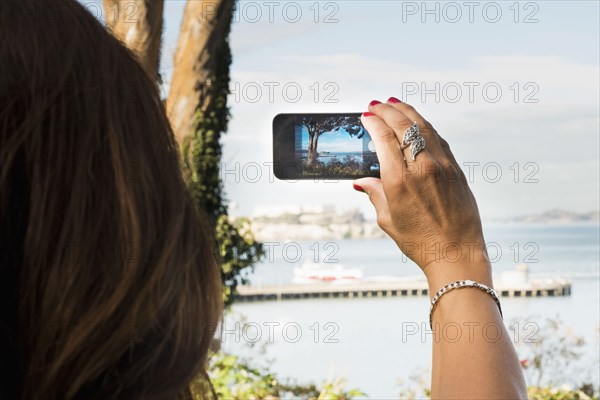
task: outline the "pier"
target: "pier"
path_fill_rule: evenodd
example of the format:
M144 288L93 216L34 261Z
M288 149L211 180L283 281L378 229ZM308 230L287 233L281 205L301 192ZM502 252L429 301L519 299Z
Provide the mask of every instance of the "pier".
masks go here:
M360 281L353 283L336 284L330 283L293 284L279 285L243 286L238 288L237 300L241 302L274 301L309 299L325 299L346 298L350 299L363 298L392 297L428 296L427 284L423 279L413 281ZM542 297L567 296L571 294L571 281L564 279L541 279L528 281L527 283L511 284L500 281L495 284L495 289L500 297Z

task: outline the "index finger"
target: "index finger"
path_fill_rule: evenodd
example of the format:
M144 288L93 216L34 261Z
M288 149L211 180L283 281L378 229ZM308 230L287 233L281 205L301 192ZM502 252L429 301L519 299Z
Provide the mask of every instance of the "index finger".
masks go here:
M401 179L406 172L407 166L402 153L395 131L387 125L379 116L369 112L364 112L361 117L361 122L371 137L375 145L376 152L380 165L380 169L382 181L385 181L384 177L391 177L396 176Z

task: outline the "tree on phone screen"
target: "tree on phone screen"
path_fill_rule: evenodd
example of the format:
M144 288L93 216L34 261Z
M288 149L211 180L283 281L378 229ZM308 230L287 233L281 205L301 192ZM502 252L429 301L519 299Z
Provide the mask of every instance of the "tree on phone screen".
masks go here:
M341 116L319 117L311 116L302 118L302 125L307 129L309 140L308 146L307 167L315 162L319 155L317 150L318 146L319 137L324 134L336 132L342 130L348 133L350 137L356 136L357 139L362 139L366 131L362 125L358 116Z

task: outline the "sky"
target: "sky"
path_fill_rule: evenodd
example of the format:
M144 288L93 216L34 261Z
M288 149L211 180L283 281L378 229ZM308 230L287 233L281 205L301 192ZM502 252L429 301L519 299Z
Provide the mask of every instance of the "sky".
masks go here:
M484 220L541 212L555 208L584 212L599 209L600 193L600 54L599 1L560 1L434 2L354 0L350 1L239 1L230 38L233 56L230 103L232 119L225 138L222 169L226 192L235 215L251 215L256 206L299 204L335 204L343 208L359 207L370 219L376 216L366 196L353 191L351 181L328 182L288 182L275 180L272 173L272 119L277 113L336 112L363 112L372 99L383 101L393 95L413 105L445 138L468 177ZM185 0L166 0L161 72L167 89Z

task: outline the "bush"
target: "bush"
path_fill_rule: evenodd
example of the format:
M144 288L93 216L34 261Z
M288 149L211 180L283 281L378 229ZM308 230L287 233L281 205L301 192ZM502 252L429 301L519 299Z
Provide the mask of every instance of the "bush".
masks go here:
M303 385L287 382L283 382L267 369L250 366L248 362L237 356L220 352L212 357L209 373L215 391L219 399L236 400L252 400L264 399L275 400L289 397L311 400L350 400L359 396L365 397L365 394L356 389L345 391L345 382L341 379L323 383L322 388L318 389L314 384Z
M588 385L586 385L576 390L572 390L566 387L564 388L556 388L532 386L528 388L528 396L530 400L598 400L598 395L593 393L593 389ZM591 390L591 393L586 393L586 391Z
M304 175L311 176L318 176L323 178L339 176L340 175L356 175L365 173L360 163L353 157L347 156L342 160L336 158L326 163L319 161L314 161L310 166L304 165Z

